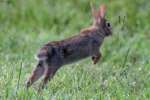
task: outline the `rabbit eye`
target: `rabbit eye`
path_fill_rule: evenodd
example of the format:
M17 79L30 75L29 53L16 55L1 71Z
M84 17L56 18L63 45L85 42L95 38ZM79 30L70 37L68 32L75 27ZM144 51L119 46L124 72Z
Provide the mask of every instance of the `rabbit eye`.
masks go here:
M111 27L111 25L108 21L106 24L107 27Z

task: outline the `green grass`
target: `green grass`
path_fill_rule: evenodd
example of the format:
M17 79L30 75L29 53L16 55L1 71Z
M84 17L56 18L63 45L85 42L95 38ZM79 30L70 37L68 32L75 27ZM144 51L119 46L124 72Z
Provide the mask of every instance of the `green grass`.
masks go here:
M107 6L107 17L112 24L113 30L113 35L105 40L101 48L102 56L103 54L101 61L96 65L92 65L90 58L73 64L62 67L48 84L48 86L40 95L37 92L38 81L31 89L26 90L24 83L36 63L34 56L39 47L48 41L65 39L78 33L81 28L88 26L91 22L90 6L91 0L1 0L0 3L0 100L10 100L14 99L21 100L47 100L51 99L62 100L136 100L150 100L150 28L150 8L150 2L147 0L96 0L92 1L97 7L101 3L105 3Z

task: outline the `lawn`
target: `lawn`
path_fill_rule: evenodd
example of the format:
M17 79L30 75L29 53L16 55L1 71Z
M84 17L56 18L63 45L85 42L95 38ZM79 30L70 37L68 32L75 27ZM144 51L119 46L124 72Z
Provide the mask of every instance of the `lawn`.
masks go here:
M149 0L80 0L1 0L0 3L0 74L0 100L70 100L150 100L150 8L150 4ZM101 60L94 66L90 58L68 65L62 67L56 74L53 79L49 82L47 87L41 93L37 93L37 88L40 80L27 90L25 86L25 82L36 63L34 56L39 48L46 42L56 40L61 40L77 34L81 29L90 25L92 21L90 3L95 4L97 8L102 3L106 4L107 8L107 18L111 22L113 29L113 35L105 39L105 40L101 48L102 56Z

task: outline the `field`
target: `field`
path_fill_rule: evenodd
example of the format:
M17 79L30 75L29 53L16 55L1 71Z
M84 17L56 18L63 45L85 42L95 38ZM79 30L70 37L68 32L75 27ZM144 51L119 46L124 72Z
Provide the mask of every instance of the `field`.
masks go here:
M0 70L0 100L70 100L150 100L150 7L150 2L147 0L81 0L0 0ZM47 88L43 90L41 94L37 94L37 88L40 80L27 90L25 87L25 82L36 63L34 56L39 48L46 42L56 40L61 40L77 34L83 28L89 26L92 21L91 18L91 12L90 3L95 4L97 8L101 3L105 3L107 7L107 18L111 22L113 29L113 35L105 39L105 40L101 48L102 56L101 60L95 65L93 65L91 59L89 58L70 65L64 66L58 71L54 77L48 84Z

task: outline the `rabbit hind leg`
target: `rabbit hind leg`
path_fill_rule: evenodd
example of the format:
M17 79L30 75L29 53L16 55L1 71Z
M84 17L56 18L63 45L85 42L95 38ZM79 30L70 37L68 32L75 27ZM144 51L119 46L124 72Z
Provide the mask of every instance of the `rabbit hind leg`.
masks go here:
M43 79L41 85L40 83L39 91L42 89L44 89L49 80L53 77L58 69L58 67L56 66L47 66L46 71L45 71Z
M29 87L36 81L44 74L44 70L45 70L43 63L42 65L40 61L33 71L29 78L26 82L26 87L28 88Z

